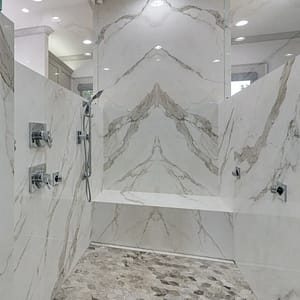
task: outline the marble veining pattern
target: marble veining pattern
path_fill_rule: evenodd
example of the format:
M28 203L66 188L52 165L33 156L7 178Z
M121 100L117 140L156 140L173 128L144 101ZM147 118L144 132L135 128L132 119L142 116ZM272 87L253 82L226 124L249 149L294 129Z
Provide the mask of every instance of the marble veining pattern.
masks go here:
M92 230L92 241L109 244L140 248L202 256L233 259L233 214L229 212L203 211L172 208L154 207L135 205L116 204L95 202L93 207Z
M145 252L141 252L111 248L97 247L88 250L80 261L71 275L64 283L61 289L54 298L54 300L85 300L89 299L98 300L110 299L115 300L123 299L130 300L137 299L141 300L152 299L201 299L254 300L256 299L248 285L244 280L236 266L232 264L182 257Z
M129 146L131 137L139 130L140 123L151 114L153 110L162 110L165 116L173 121L176 128L185 141L188 150L203 162L205 168L214 175L218 175L218 168L216 163L217 135L214 131L211 122L204 117L191 113L187 112L172 100L167 93L163 92L157 83L153 89L129 114L119 117L111 122L108 126L108 130L104 137L104 142L108 144L112 138L124 128L126 128L122 142L109 156L104 164L104 170L107 171L126 150ZM206 194L215 194L202 184L198 182L189 174L167 158L164 153L159 136L155 136L151 152L148 157L130 170L120 178L115 181L113 187L118 187L122 190L135 190L135 182L141 177L147 175L149 167L166 169L166 175L174 178L175 183L178 187L178 194L197 194L203 192ZM193 130L198 132L203 140L200 143L194 139L192 134ZM122 185L121 183L129 177L132 179L129 184ZM187 188L191 183L195 187ZM158 173L155 169L151 174Z
M172 2L176 1L165 1L166 4L173 10L178 13L183 14L197 21L202 22L211 27L215 29L213 25L203 17L203 13L213 17L215 20L215 24L221 28L221 29L225 29L226 26L224 18L218 9L211 9L207 8L207 9L199 7L200 6L190 4L181 6L182 7L175 6ZM119 17L112 22L107 24L101 28L96 44L99 45L104 41L107 42L111 35L116 33L120 31L125 27L132 22L137 18L142 15L145 10L150 3L150 0L146 0L144 3L136 13L128 14L123 15ZM117 27L117 30L114 30L114 27Z
M83 164L83 156L82 147L76 144L76 132L81 129L82 98L65 89L51 81L33 72L20 64L16 64L16 115L17 119L16 138L15 173L15 201L14 206L15 222L14 226L15 244L13 255L14 282L18 288L14 290L14 300L31 299L29 300L51 299L51 295L58 289L63 280L72 269L88 246L90 241L91 219L91 205L87 202L84 191L85 187L82 180ZM28 187L28 167L47 162L47 172L51 173L59 171L63 180L61 184L49 190L45 188L30 195ZM51 148L32 149L28 148L28 124L32 121L42 122L46 123L53 136L53 144ZM99 194L99 186L96 182L101 179L100 154L95 151L94 176L90 179L93 186L93 194ZM95 117L93 126L98 127L101 119L95 103L94 108ZM97 130L93 130L93 139L95 147L100 148L100 141Z
M269 133L279 114L281 105L282 105L285 99L287 91L287 84L295 58L289 60L285 66L281 77L280 84L278 91L278 96L277 94L276 100L264 125L262 133L258 138L254 146L250 147L248 145L241 150L241 153L235 152L234 156L236 161L240 164L245 160L249 163L249 168L244 172L249 172L253 164L257 163L261 149L266 146L266 141L268 137Z
M166 1L157 11L150 1L139 1L127 0L121 3L114 0L101 4L95 14L95 25L98 31L97 53L98 57L97 75L98 89L104 89L103 97L104 125L103 129L104 143L104 173L103 188L111 190L164 193L187 195L216 195L218 191L218 126L217 103L224 99L224 79L223 64L207 64L210 56L224 57L223 48L225 26L223 1L200 2L190 1ZM176 24L180 29L176 34L176 38L168 33ZM187 40L187 44L176 43L181 37ZM191 43L196 43L192 49L187 46ZM110 72L102 71L109 66ZM152 165L149 170L149 159ZM175 152L172 144L177 147Z
M220 104L220 135L222 139L220 145L220 159L221 196L234 197L235 201L234 209L237 213L234 219L234 245L235 259L259 298L268 300L279 299L297 299L300 293L299 286L300 258L298 254L300 250L300 241L296 238L300 225L299 179L300 143L300 91L299 87L300 57L295 57L288 60L286 64L262 78L240 93L234 96L230 102ZM288 189L286 203L283 196L271 193L271 187L279 182L286 184ZM241 180L234 179L231 173L237 165L241 170Z
M13 242L13 192L14 158L14 28L13 23L0 13L0 179L1 200L0 203L0 299L11 299L12 283L12 270L11 265Z

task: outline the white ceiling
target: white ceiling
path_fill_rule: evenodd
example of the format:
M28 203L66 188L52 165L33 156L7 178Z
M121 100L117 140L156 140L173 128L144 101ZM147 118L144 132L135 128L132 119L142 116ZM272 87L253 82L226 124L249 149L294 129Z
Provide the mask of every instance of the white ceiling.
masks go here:
M232 55L231 60L233 65L265 63L270 71L284 63L290 58L285 55L289 53L296 55L300 55L300 42L299 38L288 39L279 39L284 36L279 33L300 31L300 0L231 0L231 5L232 35L233 38L240 36L253 37L240 43L235 43L232 49ZM238 21L243 19L248 20L247 26L241 27L235 27L234 24ZM258 41L254 43L248 43L249 40Z
M231 19L233 24L240 20L245 19L249 21L248 25L244 27L232 27L232 37L242 36L252 36L264 34L278 33L296 31L300 30L300 0L231 0Z
M50 35L49 44L49 50L59 57L62 56L78 55L92 51L92 45L85 45L81 42L85 39L93 39L93 17L91 8L88 0L44 0L40 2L36 2L32 0L3 0L3 13L11 19L15 24L16 29L44 25L50 26L54 31L54 33ZM58 16L62 21L58 23L54 23L52 19L53 16ZM30 13L24 13L21 11L24 7L29 9ZM68 63L72 68L76 67L76 63Z

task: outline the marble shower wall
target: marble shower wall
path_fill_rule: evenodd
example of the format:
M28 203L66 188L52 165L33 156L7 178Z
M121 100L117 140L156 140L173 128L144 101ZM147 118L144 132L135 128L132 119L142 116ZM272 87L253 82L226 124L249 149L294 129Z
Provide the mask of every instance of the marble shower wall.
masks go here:
M13 185L14 163L14 26L5 16L0 13L0 104L0 180L0 189L1 193L0 202L0 299L11 299L12 281L12 270L9 262L11 262L13 242Z
M16 63L16 142L15 165L15 220L14 225L15 243L13 255L14 289L14 300L22 300L26 299L37 300L51 300L52 296L86 249L90 242L91 216L91 206L86 200L84 191L85 187L82 180L83 162L83 151L82 146L76 144L76 132L81 129L82 98L21 65ZM29 193L28 176L28 167L47 162L47 172L52 173L58 171L62 174L63 180L62 184L50 190L45 188L32 194ZM28 122L46 122L53 135L53 148L29 149L28 144ZM101 170L100 159L97 150L94 154L94 175L91 185L98 189L93 191L94 195L99 193ZM94 104L94 132L93 139L95 148L100 150L101 142L98 130L101 117L97 104Z
M98 35L96 51L97 62L96 83L98 90L104 89L103 98L104 124L103 128L104 144L104 172L103 189L113 190L179 194L218 195L218 103L224 99L224 36L225 28L223 0L166 0L162 1L148 0L109 0L98 6L95 16L95 25ZM220 59L220 63L212 63L216 59Z
M234 222L234 245L235 257L241 269L257 295L259 299L269 300L280 299L300 299L299 283L300 279L300 242L299 238L300 224L300 203L299 199L300 189L299 185L300 171L300 90L299 82L300 74L300 56L290 60L283 66L256 82L250 87L236 95L229 101L220 105L220 126L223 130L220 156L221 194L229 197L234 195L236 215ZM284 197L272 194L270 190L278 181L288 185L288 201L284 203ZM236 166L241 167L241 180L234 179L231 173Z
M229 212L204 211L189 209L169 208L118 204L102 203L95 202L93 209L93 218L92 241L100 242L106 244L110 244L161 251L219 258L233 259L233 214Z

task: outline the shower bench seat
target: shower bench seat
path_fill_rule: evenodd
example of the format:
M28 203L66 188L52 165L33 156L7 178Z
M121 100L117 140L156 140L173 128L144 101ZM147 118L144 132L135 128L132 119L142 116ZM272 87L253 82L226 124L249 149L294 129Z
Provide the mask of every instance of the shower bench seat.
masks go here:
M93 201L92 218L92 242L134 248L198 256L233 260L233 226L234 216L232 199L210 196L187 195L183 196L171 194L131 192L123 192L112 190L105 190Z
M233 200L230 198L221 197L217 196L193 195L184 195L161 193L135 192L129 191L125 192L114 190L103 190L94 200L95 202L116 204L133 205L145 206L158 207L171 208L184 209L201 210L210 211L229 212L229 213L233 212Z

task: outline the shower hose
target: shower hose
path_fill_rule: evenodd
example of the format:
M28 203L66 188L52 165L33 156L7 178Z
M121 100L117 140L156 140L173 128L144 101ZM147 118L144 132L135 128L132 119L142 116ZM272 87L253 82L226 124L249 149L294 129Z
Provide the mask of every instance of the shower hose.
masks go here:
M85 112L83 116L83 125L82 123L83 132L87 132L87 137L83 139L84 155L84 171L83 178L85 181L85 190L87 201L90 202L92 197L91 192L90 179L92 171L91 163L92 163L91 145L92 141L91 128L92 117L91 112L91 106L92 105L88 104L85 110Z

